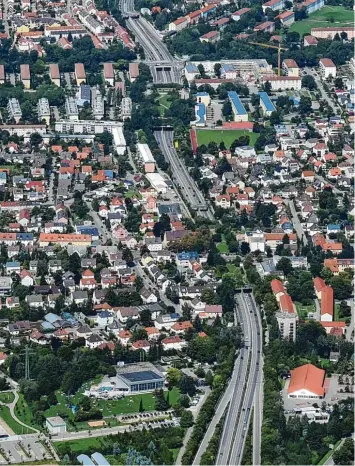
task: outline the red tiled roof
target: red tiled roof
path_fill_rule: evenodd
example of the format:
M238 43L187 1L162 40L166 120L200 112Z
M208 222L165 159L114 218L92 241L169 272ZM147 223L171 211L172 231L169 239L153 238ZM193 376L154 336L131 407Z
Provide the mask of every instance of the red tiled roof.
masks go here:
M288 389L288 393L291 394L297 391L305 389L319 396L324 396L325 391L323 385L324 383L325 371L311 364L306 364L295 369L291 371L291 377Z

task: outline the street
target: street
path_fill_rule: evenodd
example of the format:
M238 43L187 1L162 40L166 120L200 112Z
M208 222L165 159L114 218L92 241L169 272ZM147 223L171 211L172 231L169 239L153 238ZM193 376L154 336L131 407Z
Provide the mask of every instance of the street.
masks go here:
M294 201L285 199L285 202L290 208L292 216L292 220L293 226L299 239L302 240L302 238L306 239L305 233L304 232L303 227L300 221L295 208Z

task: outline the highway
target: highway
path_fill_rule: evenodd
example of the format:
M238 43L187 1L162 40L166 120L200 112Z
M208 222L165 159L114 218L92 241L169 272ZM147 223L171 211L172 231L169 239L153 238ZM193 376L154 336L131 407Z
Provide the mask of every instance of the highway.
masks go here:
M262 365L262 335L260 318L252 293L243 292L236 294L236 310L237 318L243 329L245 343L239 354L240 364L236 366L237 378L225 421L216 462L219 465L240 465L242 460L244 447L250 421L252 409L255 405L255 399L259 405L262 397ZM260 459L261 425L261 412L259 412L255 431L253 433L253 464L260 464L260 461L254 462L255 458Z
M214 214L211 207L207 203L203 195L190 175L183 161L180 159L173 146L173 131L162 131L154 131L154 135L167 161L170 165L172 173L171 177L173 182L178 185L183 196L193 210L198 211L199 215L204 217L210 220L214 220Z
M134 0L121 0L119 4L122 14L128 16L126 24L129 29L134 35L136 41L143 47L145 55L145 61L150 67L152 74L154 83L181 83L181 63L172 56L166 46L163 42L161 37L157 30L146 20L142 17L134 9Z

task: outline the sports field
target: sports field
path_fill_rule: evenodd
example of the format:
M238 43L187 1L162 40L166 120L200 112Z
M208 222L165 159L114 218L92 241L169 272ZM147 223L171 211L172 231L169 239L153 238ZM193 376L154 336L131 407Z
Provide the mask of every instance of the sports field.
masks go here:
M317 27L335 27L349 26L349 27L354 25L354 12L341 6L326 6L314 13L310 14L308 18L296 22L291 25L290 30L297 32L302 36L311 32L311 29Z
M207 146L209 142L214 142L219 144L223 141L228 149L232 143L237 139L242 136L246 135L250 137L250 145L254 146L256 140L259 134L255 133L241 130L196 130L197 137L197 141L199 146L203 144Z

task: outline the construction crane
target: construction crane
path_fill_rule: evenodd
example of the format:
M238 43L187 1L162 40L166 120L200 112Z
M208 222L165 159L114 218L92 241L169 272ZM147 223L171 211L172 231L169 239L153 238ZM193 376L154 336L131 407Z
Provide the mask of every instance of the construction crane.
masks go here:
M277 49L278 51L278 76L280 76L281 72L281 51L285 51L289 49L283 47L282 48L280 43L276 46L277 45L272 45L263 43L253 42L249 42L249 44L255 45L267 48Z

